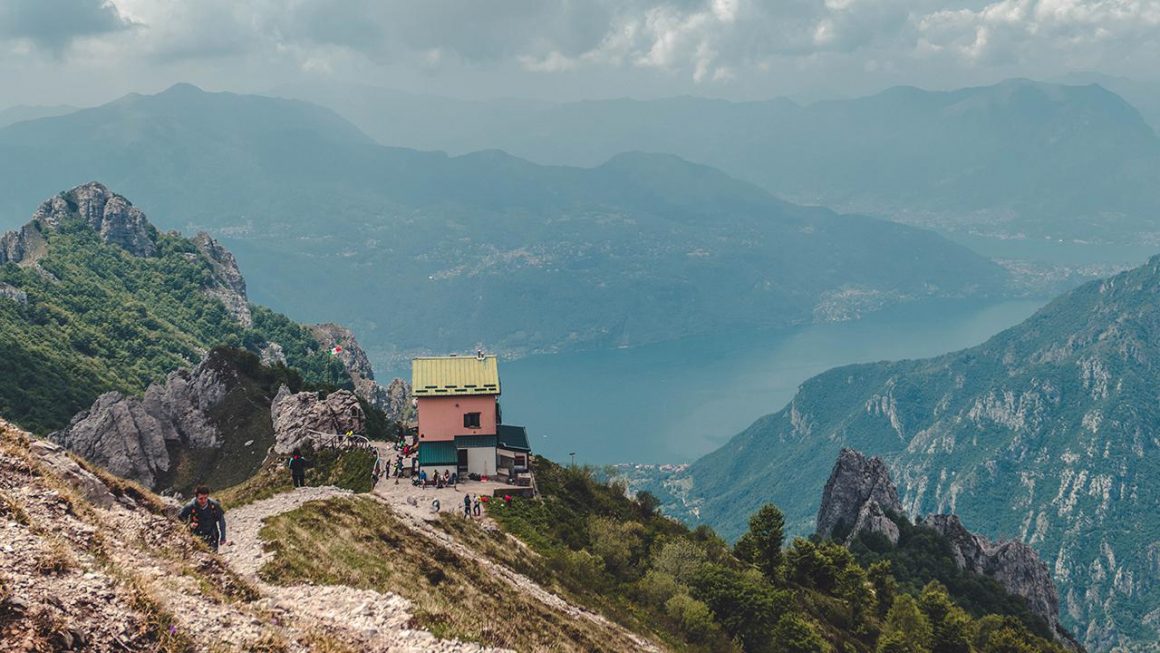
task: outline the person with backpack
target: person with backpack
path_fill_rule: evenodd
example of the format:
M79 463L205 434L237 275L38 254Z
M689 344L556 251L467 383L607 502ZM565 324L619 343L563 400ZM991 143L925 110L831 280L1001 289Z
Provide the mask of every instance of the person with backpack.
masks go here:
M464 503L465 517L470 519L471 515L471 510L472 502L470 494L465 494Z
M218 501L210 498L208 486L200 485L195 490L195 498L184 507L178 515L178 519L183 522L188 522L190 528L193 533L202 539L216 552L220 546L227 543L226 534L226 523L223 509Z
M309 462L301 455L301 451L297 448L292 451L291 458L286 462L291 472L294 486L296 488L305 486L305 471L309 466Z

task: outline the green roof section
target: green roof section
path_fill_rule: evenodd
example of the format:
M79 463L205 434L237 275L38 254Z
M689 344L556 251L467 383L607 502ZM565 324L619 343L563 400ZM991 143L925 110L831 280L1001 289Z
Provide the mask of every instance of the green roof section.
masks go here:
M497 446L497 437L494 435L461 435L455 437L454 441L456 448L493 448Z
M530 448L527 435L526 428L522 426L506 425L497 425L497 433L498 447L506 449L516 451L530 452Z
M418 457L419 466L454 465L458 464L458 459L457 448L455 442L449 441L438 441L434 442L421 442L419 446Z

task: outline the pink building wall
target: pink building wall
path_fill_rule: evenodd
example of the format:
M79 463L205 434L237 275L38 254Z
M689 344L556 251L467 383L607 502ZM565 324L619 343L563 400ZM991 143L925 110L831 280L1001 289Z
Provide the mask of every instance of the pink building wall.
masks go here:
M469 395L467 396L450 396L418 397L418 431L420 435L420 441L442 441L453 440L456 435L493 435L497 433L496 395ZM473 412L480 412L480 428L472 429L464 428L464 414Z

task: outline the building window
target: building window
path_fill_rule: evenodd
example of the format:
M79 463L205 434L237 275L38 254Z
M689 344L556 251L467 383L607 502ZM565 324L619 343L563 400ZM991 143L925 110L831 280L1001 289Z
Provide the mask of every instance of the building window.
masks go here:
M481 428L481 413L477 412L473 412L471 413L465 413L463 423L465 428Z

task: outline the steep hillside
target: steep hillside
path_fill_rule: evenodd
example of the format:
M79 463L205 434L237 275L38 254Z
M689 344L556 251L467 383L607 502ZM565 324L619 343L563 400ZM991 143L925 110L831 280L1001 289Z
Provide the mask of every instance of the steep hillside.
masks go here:
M831 370L804 383L791 403L779 412L762 418L726 445L663 483L680 500L673 507L687 518L716 525L731 537L739 534L748 513L767 500L783 506L791 533L809 530L831 457L847 445L885 458L899 483L904 507L910 513L954 511L992 537L1012 537L1032 545L1049 564L1061 589L1064 620L1092 650L1109 650L1120 644L1146 651L1155 646L1156 570L1153 553L1160 544L1160 526L1155 519L1156 491L1150 480L1157 474L1157 363L1160 355L1160 260L1157 256L1146 265L1063 295L1023 323L974 348L930 359L857 365Z
M140 487L104 473L91 471L50 443L37 441L0 419L0 527L4 565L0 572L0 640L5 650L39 652L80 651L129 651L173 653L267 651L337 653L404 650L420 653L482 653L497 650L471 643L442 639L412 625L413 604L398 595L339 586L325 587L296 584L280 588L266 585L228 558L210 553L203 544L170 516L177 509ZM247 523L244 513L235 519L227 505L227 519L237 531L226 548L258 547L256 538L246 539L261 523ZM302 501L343 491L313 488L298 497Z
M419 350L454 351L479 342L505 353L642 344L728 328L789 325L818 320L849 319L883 306L928 297L977 296L1001 292L1007 276L997 266L924 230L783 203L760 189L715 170L668 156L627 154L588 169L540 166L493 150L458 157L379 146L329 111L292 101L202 91L182 85L155 96L135 96L65 116L17 124L0 130L0 191L7 211L67 179L109 178L151 208L166 227L209 228L240 255L258 300L308 320L345 322L358 330L374 361Z
M1000 237L1054 238L1130 242L1144 233L1154 246L1160 239L1152 219L1160 205L1156 184L1160 160L1160 140L1134 107L1099 85L1074 86L1011 79L996 85L939 92L900 86L869 97L801 105L782 99L763 102L734 102L688 97L643 101L619 99L558 104L514 101L468 102L341 85L283 87L276 92L313 101L338 110L383 143L456 152L496 147L544 164L595 165L624 150L666 152L711 165L793 201L867 213L957 232Z
M204 233L192 239L158 231L135 206L99 183L89 183L46 200L22 229L0 236L0 412L26 427L41 432L59 428L106 391L140 394L150 383L179 368L195 365L216 344L244 347L301 371L308 382L334 386L353 385L343 362L331 356L311 330L269 310L248 303L245 284L232 254Z

